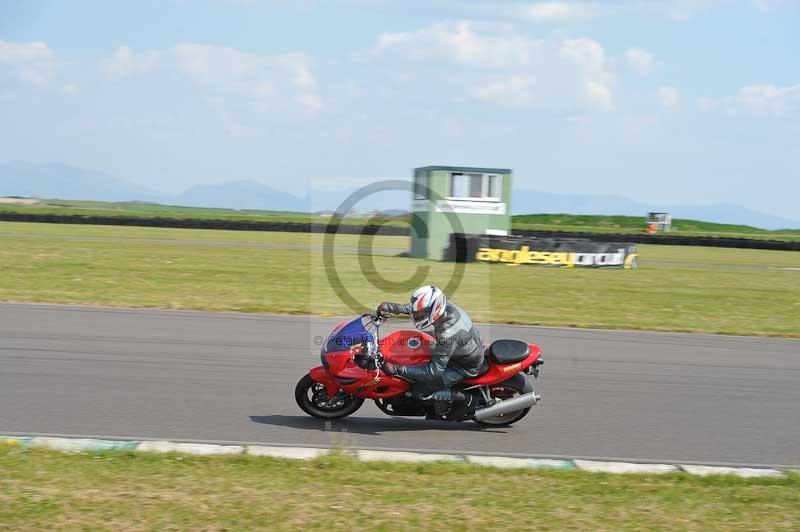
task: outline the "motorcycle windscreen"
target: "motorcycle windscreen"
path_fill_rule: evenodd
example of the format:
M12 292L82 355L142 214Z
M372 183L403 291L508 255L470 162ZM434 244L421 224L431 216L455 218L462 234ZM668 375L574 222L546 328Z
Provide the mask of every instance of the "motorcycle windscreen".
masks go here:
M375 337L366 329L363 320L364 319L360 316L352 320L343 322L336 326L331 332L321 350L322 354L349 350L354 345L371 343Z

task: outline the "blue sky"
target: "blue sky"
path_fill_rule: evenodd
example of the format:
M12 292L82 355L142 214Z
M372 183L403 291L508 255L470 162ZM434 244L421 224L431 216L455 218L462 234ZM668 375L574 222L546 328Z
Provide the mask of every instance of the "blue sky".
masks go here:
M303 193L311 183L340 187L364 183L376 177L406 177L414 165L447 164L514 168L518 187L553 192L618 194L649 203L684 204L730 202L788 218L800 219L800 0L643 0L592 2L321 0L184 0L140 2L0 0L0 161L60 162L102 171L169 193L197 184L252 179L289 192Z

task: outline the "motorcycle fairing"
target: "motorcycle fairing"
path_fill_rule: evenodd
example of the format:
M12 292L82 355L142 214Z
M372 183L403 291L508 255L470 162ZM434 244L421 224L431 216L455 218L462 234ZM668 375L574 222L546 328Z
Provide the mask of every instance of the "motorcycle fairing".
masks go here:
M374 338L373 334L366 329L362 315L350 320L341 321L331 332L321 350L321 354L349 351L353 347L357 345L363 345L373 342Z
M332 374L327 371L322 365L309 370L309 376L315 381L325 386L328 397L333 397L339 390L341 388L338 382L336 382Z

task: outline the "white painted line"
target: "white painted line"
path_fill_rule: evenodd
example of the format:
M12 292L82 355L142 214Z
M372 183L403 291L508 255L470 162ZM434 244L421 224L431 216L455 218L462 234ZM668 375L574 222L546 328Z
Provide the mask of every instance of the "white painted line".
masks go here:
M357 458L361 461L369 462L376 461L406 462L436 462L438 461L459 462L463 461L463 456L455 455L407 452L399 451L385 451L357 450Z
M249 445L246 448L246 454L257 456L279 458L287 459L308 460L317 458L328 454L328 449L313 448L295 447L261 446Z
M584 460L574 460L575 465L580 469L591 472L614 473L667 473L680 471L676 466L667 464L651 464L618 462L608 462Z
M681 465L680 467L685 471L693 475L705 476L712 475L734 475L745 478L762 477L781 477L785 476L782 472L774 469L729 467L722 467L695 465Z
M245 451L243 446L206 444L182 443L176 443L165 441L144 441L137 446L136 450L147 452L176 452L197 455L220 455L241 454Z

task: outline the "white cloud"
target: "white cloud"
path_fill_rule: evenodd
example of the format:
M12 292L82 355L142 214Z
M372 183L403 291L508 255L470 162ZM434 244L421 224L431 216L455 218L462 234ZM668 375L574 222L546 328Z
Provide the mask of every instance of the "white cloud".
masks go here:
M541 45L544 41L532 40L524 36L514 35L508 32L508 27L500 28L496 26L468 21L438 23L414 32L383 33L379 36L378 41L366 54L361 54L367 59L379 56L392 56L397 59L418 61L429 60L440 60L468 67L495 68L505 68L528 63L532 52Z
M785 5L789 4L789 0L753 0L756 6L763 11L772 11L777 9Z
M653 55L645 50L638 48L631 48L626 51L625 56L626 61L629 68L641 76L647 76L653 69L655 64L655 60Z
M708 111L720 111L730 114L739 114L746 113L764 116L784 116L800 112L800 84L791 86L780 87L772 85L755 85L742 87L735 95L721 98L700 98L697 103L701 110Z
M80 89L79 88L76 84L66 84L60 88L60 91L64 94L70 95L74 95L78 93Z
M658 88L657 95L660 105L667 109L671 109L677 107L680 101L680 94L679 90L673 87L663 86Z
M49 84L54 78L56 67L55 55L45 42L16 43L0 40L0 69L7 68L17 80L36 87L43 87Z
M378 58L393 71L408 62L434 67L433 76L440 76L454 99L465 98L501 105L525 105L550 110L560 110L584 107L604 110L611 108L612 93L610 87L613 82L602 45L589 38L570 39L559 37L536 39L515 33L506 26L479 24L469 21L439 23L413 32L381 34L375 45L361 56L368 60Z
M110 59L106 61L103 68L107 76L111 79L122 79L129 76L144 73L155 69L158 65L163 53L153 50L138 53L125 46L117 48Z
M104 70L111 79L122 79L130 76L144 74L162 68L175 70L196 86L213 92L224 93L229 92L248 97L260 111L282 106L282 99L288 96L307 111L316 111L323 106L317 81L312 71L310 57L301 53L293 53L273 55L261 55L248 53L232 48L190 43L181 43L169 49L135 52L126 47L119 47L110 59L104 62Z
M515 75L508 78L495 80L485 84L472 87L469 92L474 99L486 102L513 106L520 105L528 105L533 103L536 87L535 77L529 76Z
M509 15L535 21L562 21L589 18L598 15L600 11L598 6L593 3L565 1L541 1L532 3L518 4L512 6L505 11Z
M589 74L601 74L604 70L606 66L605 54L602 45L592 39L582 38L570 39L563 40L560 44L560 52L561 56L569 59L586 70Z
M658 2L649 2L653 4L664 4L670 17L680 20L687 20L701 12L706 11L723 3L726 0L667 0Z
M585 88L586 94L590 101L594 102L596 106L604 110L610 110L612 107L612 97L610 89L605 85L599 82L593 81L587 81Z
M684 21L709 13L716 9L735 6L748 3L765 12L775 11L779 8L797 4L797 0L640 0L596 1L587 0L539 1L507 3L489 0L484 5L483 12L494 14L500 13L504 16L539 22L557 21L561 22L585 19L603 15L617 15L644 14L670 18L675 20ZM464 1L455 4L470 6L475 4Z

